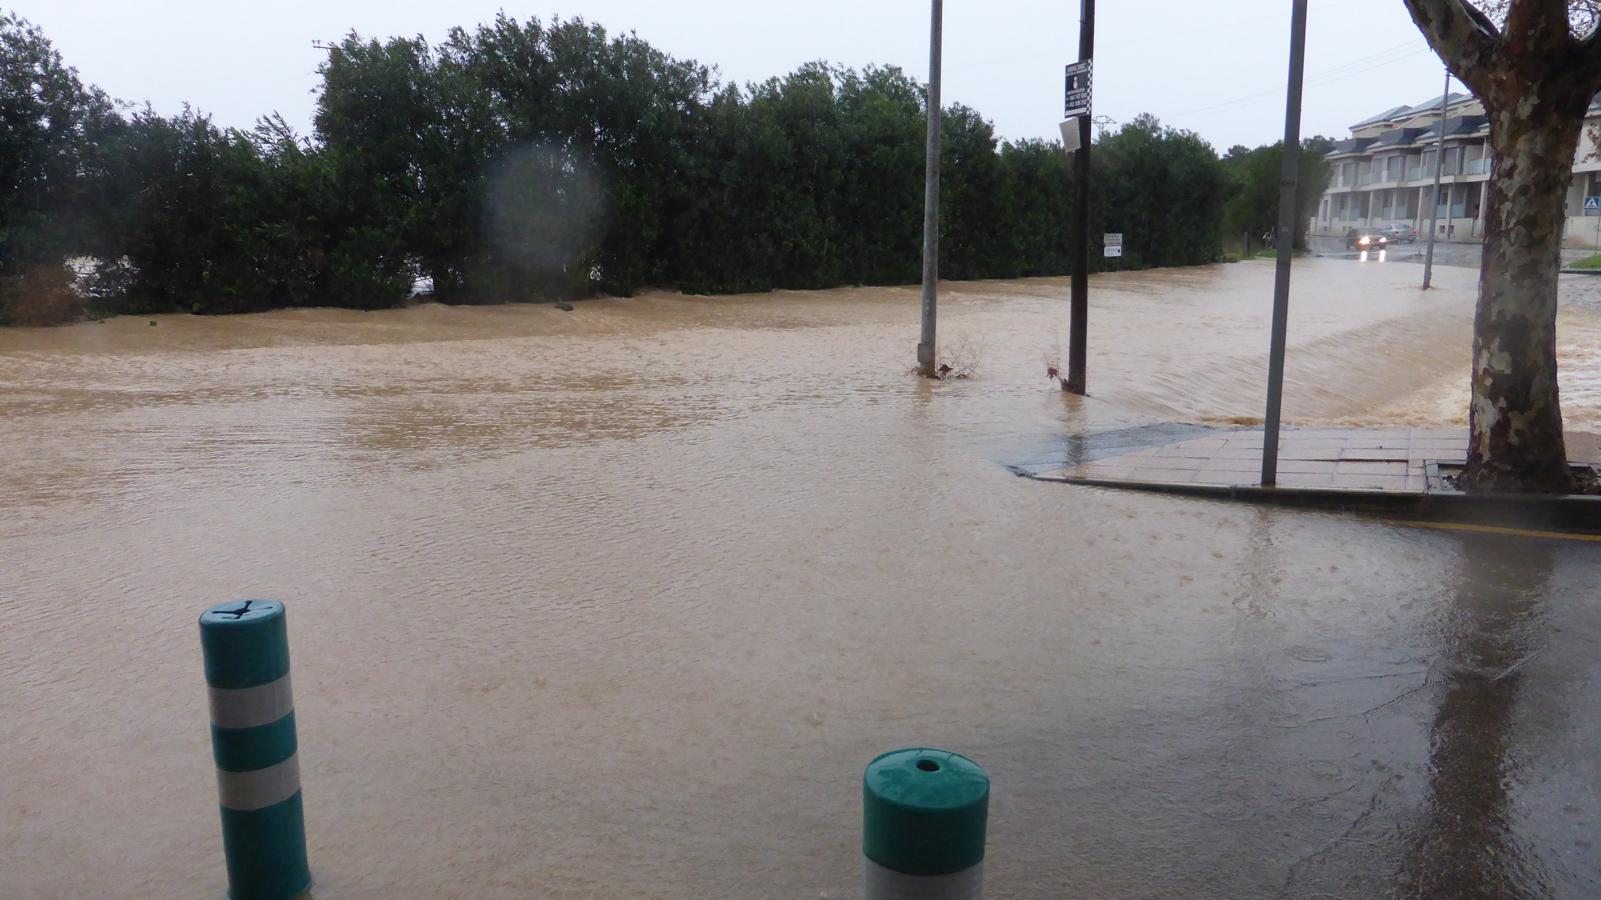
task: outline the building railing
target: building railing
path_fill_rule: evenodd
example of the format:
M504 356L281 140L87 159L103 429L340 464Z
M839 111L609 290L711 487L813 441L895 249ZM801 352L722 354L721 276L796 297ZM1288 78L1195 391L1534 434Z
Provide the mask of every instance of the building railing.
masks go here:
M1485 174L1491 172L1491 160L1488 156L1480 159L1468 161L1465 167L1465 173L1470 175Z

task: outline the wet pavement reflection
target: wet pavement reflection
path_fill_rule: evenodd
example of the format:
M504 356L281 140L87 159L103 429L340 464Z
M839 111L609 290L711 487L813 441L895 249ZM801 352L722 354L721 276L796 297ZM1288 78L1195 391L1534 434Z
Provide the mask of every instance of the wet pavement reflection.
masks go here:
M1546 645L1543 606L1554 559L1547 544L1476 539L1467 543L1442 634L1442 653L1431 666L1431 681L1439 681L1437 706L1430 729L1429 780L1422 824L1408 868L1408 892L1424 897L1497 898L1552 896L1555 888L1538 859L1538 848L1525 847L1517 828L1518 811L1513 797L1518 782L1536 773L1522 771L1515 711L1521 693L1542 688L1538 683L1525 686L1525 668Z

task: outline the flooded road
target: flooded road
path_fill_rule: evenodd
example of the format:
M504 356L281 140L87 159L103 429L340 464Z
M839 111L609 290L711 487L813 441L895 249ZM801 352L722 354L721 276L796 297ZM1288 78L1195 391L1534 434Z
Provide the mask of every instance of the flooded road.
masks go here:
M954 748L986 764L994 781L986 877L990 897L1581 897L1601 895L1600 555L1595 545L1411 529L1366 519L1032 483L1004 467L1064 457L1070 434L1174 420L1213 425L1256 422L1261 415L1271 263L1101 276L1092 281L1090 399L1066 398L1042 374L1066 346L1066 280L949 284L942 294L941 346L977 370L977 379L929 385L909 375L918 334L916 287L706 298L655 295L553 308L315 310L220 318L172 316L0 334L0 898L221 897L225 889L195 617L210 603L273 596L289 607L302 778L316 898L846 898L858 891L861 768L880 750L924 743ZM1438 291L1416 291L1417 267L1312 259L1295 265L1285 414L1294 423L1455 424L1462 417L1475 272L1437 269ZM1571 427L1601 431L1601 284L1565 283L1563 395Z

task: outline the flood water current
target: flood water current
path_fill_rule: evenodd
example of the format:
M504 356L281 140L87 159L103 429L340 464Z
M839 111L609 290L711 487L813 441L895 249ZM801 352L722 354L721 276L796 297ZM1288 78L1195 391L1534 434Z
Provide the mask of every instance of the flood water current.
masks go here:
M986 882L990 897L1592 897L1601 895L1601 547L1591 543L1431 530L1370 519L1031 482L1007 468L1067 459L1075 434L1175 421L1223 427L1260 422L1273 265L1257 263L1097 276L1093 279L1088 399L1065 397L1043 374L1065 352L1066 280L947 283L941 297L941 350L977 377L932 384L909 375L919 325L916 287L585 301L572 313L526 306L125 318L56 329L0 330L0 898L222 897L225 890L196 616L228 598L275 597L288 605L302 780L316 898L848 898L860 890L860 771L878 751L924 743L968 753L993 776ZM1295 263L1285 410L1291 424L1450 426L1463 420L1475 271L1437 269L1438 290L1419 293L1417 266L1314 259ZM1570 429L1601 431L1601 279L1565 278L1561 316L1564 402Z

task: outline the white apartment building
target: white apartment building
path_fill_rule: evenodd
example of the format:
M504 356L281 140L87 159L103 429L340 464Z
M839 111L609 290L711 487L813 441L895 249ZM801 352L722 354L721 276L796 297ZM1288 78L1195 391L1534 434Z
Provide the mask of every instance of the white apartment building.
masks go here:
M1332 177L1310 226L1313 235L1341 235L1351 228L1373 228L1409 222L1422 238L1429 226L1439 132L1441 99L1437 97L1417 105L1395 107L1351 126L1351 137L1338 143L1328 155ZM1445 135L1440 190L1436 203L1438 210L1437 238L1472 241L1481 240L1488 179L1493 163L1488 144L1488 124L1482 104L1470 95L1453 93L1446 97ZM1575 155L1573 179L1569 188L1564 237L1569 246L1601 246L1601 210L1585 211L1586 196L1601 196L1601 149L1596 146L1593 133L1601 129L1601 98L1599 94L1586 113L1586 128Z

